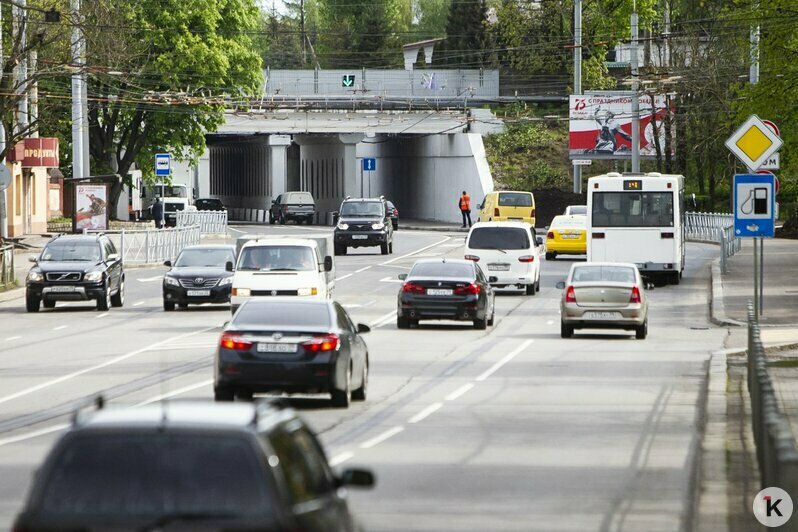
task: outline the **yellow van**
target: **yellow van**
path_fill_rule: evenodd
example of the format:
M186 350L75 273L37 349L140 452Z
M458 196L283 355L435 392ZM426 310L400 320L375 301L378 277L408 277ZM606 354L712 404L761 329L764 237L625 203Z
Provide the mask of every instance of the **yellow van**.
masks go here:
M534 195L530 192L524 191L500 191L488 193L480 206L479 221L485 222L490 221L523 221L529 223L534 227L536 219Z

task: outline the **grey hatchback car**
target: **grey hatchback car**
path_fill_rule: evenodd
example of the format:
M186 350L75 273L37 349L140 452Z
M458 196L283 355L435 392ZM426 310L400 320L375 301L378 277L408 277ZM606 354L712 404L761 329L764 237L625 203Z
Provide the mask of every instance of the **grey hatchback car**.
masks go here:
M648 324L648 301L642 279L636 265L629 263L613 263L592 262L573 264L566 281L558 283L558 288L564 289L560 305L561 315L561 337L570 338L576 329L615 329L634 330L637 339L646 339Z

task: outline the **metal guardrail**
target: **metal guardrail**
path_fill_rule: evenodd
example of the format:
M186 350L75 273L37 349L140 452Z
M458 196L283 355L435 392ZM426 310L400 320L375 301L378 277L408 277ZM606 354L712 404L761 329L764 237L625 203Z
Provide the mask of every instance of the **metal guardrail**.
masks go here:
M774 486L782 489L793 495L798 494L798 448L788 420L779 407L773 385L767 367L764 348L761 339L760 327L754 313L753 304L748 302L748 341L747 374L748 386L751 404L752 426L761 480L762 488ZM798 520L794 519L779 529L798 531Z
M176 227L184 227L198 225L202 234L227 234L228 213L225 211L177 211Z
M720 266L723 273L727 272L727 259L740 250L742 245L742 239L735 237L734 232L734 219L732 214L724 213L685 213L685 225L687 240L702 241L715 241L720 245Z
M8 286L15 282L14 244L6 244L4 245L0 245L0 287Z
M201 240L201 230L199 225L192 226L147 230L126 230L112 231L84 230L84 234L103 233L110 237L120 252L123 263L156 263L168 260L175 260L180 251L187 246L199 244Z

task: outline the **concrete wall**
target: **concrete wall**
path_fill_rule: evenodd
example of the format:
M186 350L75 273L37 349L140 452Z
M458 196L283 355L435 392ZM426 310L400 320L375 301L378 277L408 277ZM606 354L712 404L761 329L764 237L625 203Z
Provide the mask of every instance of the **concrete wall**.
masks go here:
M267 136L258 139L230 140L209 144L208 177L207 176L208 187L207 194L202 190L202 197L220 198L229 208L268 209L271 204L272 194L272 180L269 175L270 149ZM199 182L203 183L207 180L202 174L203 170L201 166Z

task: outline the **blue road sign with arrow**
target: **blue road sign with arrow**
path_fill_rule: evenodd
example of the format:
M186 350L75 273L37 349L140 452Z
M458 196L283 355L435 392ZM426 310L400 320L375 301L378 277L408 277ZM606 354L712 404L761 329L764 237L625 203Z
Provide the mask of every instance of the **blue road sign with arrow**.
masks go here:
M342 86L345 87L354 87L355 81L355 75L351 74L347 74L349 75L343 75L342 78Z
M735 237L773 237L775 232L775 176L771 174L736 174L734 178L733 200L734 210L734 223Z
M376 170L376 159L374 158L364 158L362 159L363 169L365 171L372 171Z

